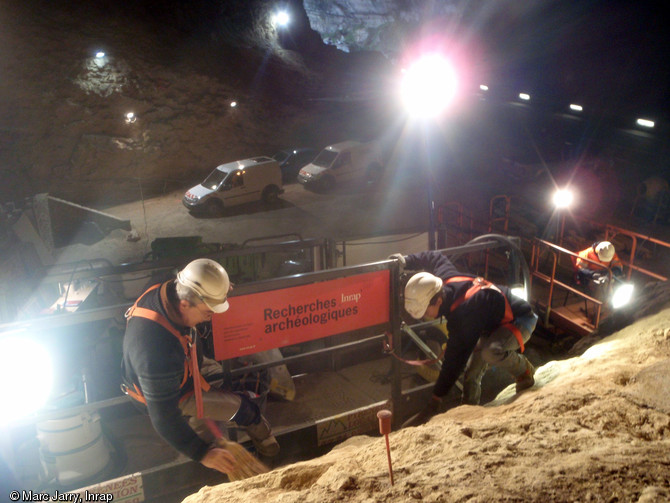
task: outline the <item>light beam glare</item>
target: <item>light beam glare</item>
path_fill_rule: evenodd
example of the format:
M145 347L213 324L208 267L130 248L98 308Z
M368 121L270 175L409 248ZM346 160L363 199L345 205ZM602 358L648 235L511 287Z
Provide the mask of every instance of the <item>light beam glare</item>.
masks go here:
M286 11L280 11L274 15L272 20L275 25L280 27L284 27L288 25L290 21L290 17Z
M406 108L411 115L423 117L434 117L442 113L451 103L456 93L458 85L456 74L450 62L438 54L430 54L422 57L410 66L404 74L401 86L401 96Z
M50 395L53 384L53 375L51 357L45 348L36 342L24 337L12 337L0 339L0 350L4 356L5 361L0 370L0 377L6 383L15 383L19 380L20 386L10 385L6 387L5 394L3 412L0 416L0 424L6 424L18 419L29 416L43 407ZM26 362L31 362L28 369Z
M612 306L615 310L628 304L632 298L634 290L634 285L629 283L624 283L615 287L614 292L612 298Z
M557 189L553 196L553 200L554 206L558 209L564 209L569 208L572 204L574 200L574 196L571 190L565 189Z

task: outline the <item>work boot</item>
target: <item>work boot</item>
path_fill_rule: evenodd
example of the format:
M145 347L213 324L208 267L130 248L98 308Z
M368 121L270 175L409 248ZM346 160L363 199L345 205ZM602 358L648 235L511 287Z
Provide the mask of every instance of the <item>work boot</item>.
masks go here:
M280 447L276 439L272 434L270 424L262 415L259 423L246 426L245 429L253 444L258 454L267 457L274 457L279 453Z
M463 383L461 404L468 405L479 405L481 397L481 381L489 365L481 358L481 352L474 352L471 356L465 369Z
M516 393L520 393L522 391L532 387L535 383L534 377L535 369L528 359L522 356L524 358L526 365L526 370L521 374L516 377Z
M481 386L480 382L473 380L468 380L463 383L463 388L462 395L461 404L466 405L479 405L481 396Z

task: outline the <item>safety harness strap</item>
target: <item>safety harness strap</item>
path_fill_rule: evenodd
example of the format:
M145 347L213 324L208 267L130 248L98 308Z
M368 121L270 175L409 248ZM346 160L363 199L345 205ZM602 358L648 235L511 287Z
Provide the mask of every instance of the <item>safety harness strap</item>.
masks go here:
M157 323L178 338L185 353L184 374L180 387L181 389L187 381L189 375L193 376L197 415L200 420L204 415L204 407L202 397L202 391L209 391L210 385L199 372L197 354L197 346L191 337L180 333L165 317L156 311L138 306L138 302L149 292L159 287L161 285L154 285L145 292L125 314L127 320L134 316L145 318ZM132 398L146 404L146 400L137 385L133 384L134 390L126 386L122 386L123 391Z
M505 310L503 318L500 323L500 326L509 330L513 333L519 345L521 353L524 353L525 347L522 334L518 327L513 323L514 317L510 304L506 296L497 286L485 279L480 277L475 278L464 276L455 276L444 281L444 284L469 281L473 284L462 296L458 298L451 304L450 311L452 312L464 302L470 298L476 293L482 289L492 289L500 293L503 297L505 305Z
M403 358L397 355L393 346L393 334L387 331L385 334L387 337L383 344L383 352L387 354L391 354L393 357L402 362L412 366L418 366L431 365L441 361L446 351L446 344L442 344L442 349L440 355L435 358L424 359L420 360L416 359L411 360Z

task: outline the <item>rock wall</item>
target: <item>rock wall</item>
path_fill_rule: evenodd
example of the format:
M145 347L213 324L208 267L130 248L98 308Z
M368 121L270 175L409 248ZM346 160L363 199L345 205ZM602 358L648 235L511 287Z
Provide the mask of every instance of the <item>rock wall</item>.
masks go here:
M456 21L462 16L465 2L456 0L446 1L424 0L359 0L334 2L327 0L302 0L312 28L319 32L324 42L347 52L366 50L379 51L392 59L396 57L412 34L427 21L440 21L445 24Z
M294 39L281 36L271 24L271 6L266 2L189 2L163 2L157 5L149 0L122 6L104 6L59 0L26 4L17 0L4 0L0 6L0 19L4 27L0 35L0 127L0 202L16 201L42 191L78 203L101 207L160 193L198 181L220 163L257 155L271 155L281 148L300 146L322 147L333 141L333 131L346 136L350 119L339 114L324 121L331 109L313 99L331 93L339 84L327 75L340 73L339 66L346 63L334 48L327 48L307 26L305 13L294 20L305 27ZM289 48L299 42L305 55Z

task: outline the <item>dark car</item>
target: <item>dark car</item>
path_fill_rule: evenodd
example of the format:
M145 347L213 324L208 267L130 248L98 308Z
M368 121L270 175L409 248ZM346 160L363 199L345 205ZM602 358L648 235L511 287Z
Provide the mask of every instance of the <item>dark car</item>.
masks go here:
M272 157L279 163L282 174L282 180L286 182L295 180L300 169L312 161L318 153L317 151L311 148L298 148L294 149L286 149L278 152Z

